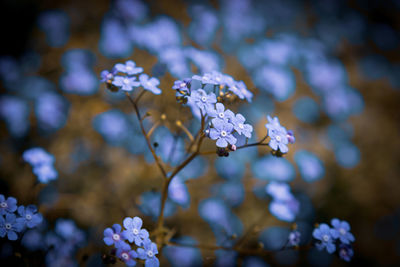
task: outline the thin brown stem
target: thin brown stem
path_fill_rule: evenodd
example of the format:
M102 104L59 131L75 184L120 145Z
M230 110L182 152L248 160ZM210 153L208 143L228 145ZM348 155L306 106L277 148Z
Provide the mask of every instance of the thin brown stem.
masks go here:
M144 127L142 118L138 107L135 101L130 97L129 93L126 93L126 95L128 99L132 105L135 111L136 115L138 119L141 130L142 133L151 152L155 161L163 176L163 177L167 179L167 174L163 166L162 165L160 158L157 155L151 144L150 138L147 135L147 133Z

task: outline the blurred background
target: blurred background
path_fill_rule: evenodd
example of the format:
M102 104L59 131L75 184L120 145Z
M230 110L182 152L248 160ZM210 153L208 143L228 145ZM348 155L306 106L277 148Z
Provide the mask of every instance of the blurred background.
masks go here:
M60 218L73 221L83 240L71 253L71 261L60 263L48 257L44 248L28 246L29 240L14 241L0 239L0 258L8 266L102 266L101 256L111 250L102 243L104 229L128 217L141 216L146 229L154 229L162 178L145 146L131 107L122 94L109 92L99 80L100 71L113 68L115 63L132 60L148 74L160 79L161 96L145 95L140 108L151 113L147 127L159 121L162 113L167 116L151 137L158 154L173 166L177 163L168 156L184 134L174 123L179 119L194 133L199 126L187 109L176 103L173 82L192 75L217 70L243 81L254 94L253 102L234 101L229 108L245 115L248 122L254 126L257 140L265 136L266 115L278 116L281 124L295 133L296 141L283 160L275 161L265 147L236 152L225 158L209 155L200 158L184 169L180 179L184 182L184 202L168 199L166 226L175 231L175 237L189 236L203 244L214 244L217 240L198 206L207 198L220 199L243 225L240 236L249 228L254 229L242 246L254 248L259 241L272 248L277 236L268 236L268 229L275 226L277 233L292 226L269 214L265 185L272 180L290 182L292 190L301 203L301 211L295 221L308 239L315 223L329 222L335 217L349 222L356 238L353 261L347 263L331 255L312 250L270 254L262 259L270 266L399 266L400 262L400 119L399 105L400 95L400 1L333 1L224 0L216 1L142 1L138 0L86 1L3 0L0 5L2 32L0 67L1 90L0 103L0 194L17 198L19 204L36 204L46 220L39 236L54 228ZM58 179L47 184L39 183L30 166L21 159L24 150L39 145L55 156ZM194 264L186 266L250 266L248 257L241 255L220 255L208 250L190 250ZM181 252L167 249L160 258L161 266L183 266L176 262ZM214 149L215 144L207 140L204 150Z

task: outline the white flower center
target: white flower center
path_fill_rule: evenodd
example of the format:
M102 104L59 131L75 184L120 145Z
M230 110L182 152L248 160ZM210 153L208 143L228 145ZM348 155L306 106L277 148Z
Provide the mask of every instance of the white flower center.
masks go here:
M221 136L223 137L227 136L227 132L223 130L221 132Z
M27 220L31 220L32 218L33 217L29 214L25 214L27 215L25 216Z
M206 96L203 96L201 99L202 102L206 102L207 98Z
M221 78L220 77L216 77L216 81L219 81L217 82L221 81Z
M328 235L323 235L322 237L323 241L328 242L330 238Z
M128 260L129 258L129 254L125 252L121 254L121 256L124 260Z
M148 251L147 253L148 257L153 257L154 255L155 254L151 251Z
M180 86L182 88L186 86L186 83L181 83Z
M153 86L152 85L149 81L145 83L147 84L146 85L149 87Z
M224 118L224 113L222 112L217 115L221 118Z
M129 84L130 83L129 79L125 78L123 81L125 84Z
M112 234L114 235L112 236L113 240L117 240L116 241L120 240L120 235L116 234Z
M132 71L133 69L131 66L127 66L126 69L128 71Z
M239 123L238 127L241 129L245 128L243 127L245 126L241 123Z
M346 230L342 228L340 228L339 231L341 235L345 235L346 234Z
M6 230L7 228L8 230L12 228L12 225L10 223L6 223L5 226Z
M7 207L7 203L5 202L1 202L0 206L2 207L0 208L6 208Z
M276 138L275 138L278 142L281 141L281 137L280 136L276 136Z
M133 232L136 236L137 235L139 234L139 230L135 228L134 230L133 228Z

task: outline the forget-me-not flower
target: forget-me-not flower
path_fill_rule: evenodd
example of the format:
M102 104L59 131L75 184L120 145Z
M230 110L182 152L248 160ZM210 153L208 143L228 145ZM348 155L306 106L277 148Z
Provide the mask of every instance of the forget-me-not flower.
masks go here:
M6 200L4 196L5 195L0 194L0 215L5 215L9 213L13 213L16 209L17 211L17 200L13 197L8 197Z
M333 226L334 230L332 234L332 236L336 239L340 239L341 242L345 244L348 244L355 241L355 239L352 233L350 233L350 226L348 222L344 221L340 221L339 219L335 218L331 220L331 225Z
M157 95L161 94L161 89L160 89L157 87L160 83L158 79L153 77L151 78L146 74L142 74L139 76L139 80L144 89L149 91Z
M322 249L326 248L327 252L331 254L335 252L336 248L335 244L333 243L334 241L333 232L334 234L335 230L331 228L326 224L322 223L324 224L320 224L318 228L314 229L314 230L312 234L314 238L319 240L320 242L316 244L316 247L320 250L324 250Z
M243 115L239 114L236 114L235 116L231 118L231 123L233 124L234 128L239 135L243 135L242 134L248 138L251 138L251 134L253 130L253 128L250 124L246 124L244 123L246 119L245 119Z
M133 87L137 87L140 86L140 82L136 81L136 77L117 76L116 75L112 84L120 88L125 91L132 91L133 89Z
M37 176L38 180L42 183L48 183L48 182L57 178L58 174L57 170L51 165L46 164L42 164L42 165L35 166L32 171Z
M115 65L115 69L120 72L130 75L134 75L143 72L143 68L139 67L136 67L136 63L130 60L125 63L126 64L119 63Z
M231 123L221 120L217 120L213 121L213 128L210 129L209 135L212 140L217 140L216 145L219 147L223 148L227 147L228 143L232 145L236 144L237 140L232 134L233 129L233 125Z
M237 82L237 81L232 82L234 83L228 83L228 90L230 91L239 97L239 99L245 99L249 102L251 102L253 95L247 88L244 82L242 81Z
M149 234L147 230L145 229L141 229L143 223L141 218L137 217L131 218L128 217L124 219L123 224L126 229L126 230L123 231L123 236L130 242L134 242L137 246L141 246L143 242L143 240L145 240L149 238Z
M216 97L214 93L210 93L208 94L202 89L197 89L199 90L194 91L189 98L190 103L191 102L200 109L203 115L207 115L209 111L213 111L214 109L214 105L217 101Z
M290 231L288 238L288 244L291 246L298 246L300 242L301 235L299 231L295 230L291 232Z
M16 215L11 213L7 213L5 219L1 214L0 219L0 237L4 237L7 235L8 240L17 240L18 237L17 232L23 231L22 230L24 226L24 219L22 218L16 218Z
M131 248L128 244L123 242L117 249L116 253L117 257L123 261L126 265L131 267L136 265L136 261L135 260L138 256L138 254L133 250Z
M47 152L42 148L38 147L34 148L32 148L25 151L24 150L23 157L24 161L28 162L32 167L34 167L38 165L46 164L53 164L55 160L53 155Z
M175 81L173 86L172 89L178 90L184 92L189 92L189 87L191 82L191 78L186 78L182 80L179 80Z
M209 110L208 114L210 117L214 117L215 119L212 120L214 124L214 120L222 120L226 122L227 122L234 117L234 113L233 112L229 110L225 110L225 108L223 104L221 103L217 103L214 110Z
M287 135L288 134L286 129L280 125L278 118L276 116L273 120L268 114L268 123L265 125L268 130L268 135L271 139L268 145L274 150L278 150L278 149L283 153L287 153L288 149L287 144L289 143Z
M18 214L24 219L25 223L25 225L29 228L33 228L37 226L42 222L43 218L41 214L37 212L37 209L35 205L29 205L25 208L24 206L19 206L18 209Z
M138 257L143 260L145 260L145 266L148 267L158 267L159 265L159 261L157 257L154 255L158 254L158 252L157 245L153 242L152 242L148 239L144 241L143 248L139 248L137 249Z
M121 247L124 242L124 240L123 236L121 232L122 228L119 224L115 224L111 227L113 228L106 228L104 231L104 236L103 240L106 245L110 246L114 244L116 248L117 248Z
M350 261L354 254L354 252L351 246L347 244L340 244L338 250L339 257L345 261L348 262Z

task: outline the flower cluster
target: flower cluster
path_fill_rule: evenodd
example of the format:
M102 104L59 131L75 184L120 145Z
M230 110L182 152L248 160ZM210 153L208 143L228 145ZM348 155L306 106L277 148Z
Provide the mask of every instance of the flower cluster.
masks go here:
M37 226L41 223L43 218L41 214L37 212L37 208L33 205L28 205L26 208L22 205L18 207L17 204L17 200L13 197L9 197L6 199L4 195L0 194L0 237L5 237L6 235L9 240L17 240L18 238L17 233L21 233L25 228L33 228ZM17 212L17 214L14 213Z
M47 183L51 180L57 179L58 173L53 165L55 161L54 156L50 154L40 147L35 147L37 148L33 148L26 150L23 154L23 159L33 167L33 172L38 178L41 183Z
M331 220L332 229L330 226L324 223L320 224L313 232L313 237L318 240L316 247L320 250L326 249L328 253L333 254L336 250L340 258L346 261L350 261L354 253L350 242L355 242L355 238L350 231L350 226L348 222L344 221L335 218Z
M290 191L290 188L288 184L279 182L273 182L275 181L269 183L266 187L266 191L273 199L269 206L270 212L279 219L285 221L291 222L295 219L300 208L300 204Z
M144 69L136 66L135 62L128 60L125 64L117 63L111 71L105 70L101 72L101 82L105 82L111 91L116 91L120 90L128 92L133 91L134 88L142 86L146 90L151 92L157 95L161 94L162 90L157 87L160 83L158 79L154 77L150 77L146 74L142 73ZM140 74L140 76L136 77L137 74Z
M268 122L265 126L267 128L268 132L268 136L271 138L268 145L274 150L277 151L279 150L282 153L287 153L288 151L289 150L287 146L289 143L293 144L295 142L295 138L293 132L289 130L288 132L285 127L281 126L277 117L271 118L269 115L267 116Z
M136 259L140 259L145 261L145 265L151 267L159 267L159 259L154 255L158 254L157 245L149 239L149 234L147 230L142 228L142 219L138 217L132 218L128 217L124 219L123 224L125 230L122 230L121 225L115 224L110 228L106 228L104 231L104 236L103 240L107 246L115 245L116 250L116 256L128 266L136 266ZM125 242L133 243L137 248L136 250L132 248L130 244Z
M241 99L247 99L250 103L252 96L252 92L248 91L243 82L235 81L231 76L215 71L211 73L207 73L202 76L195 75L191 78L175 81L173 88L177 93L177 100L187 104L192 110L195 115L199 113L208 120L209 129L206 129L207 136L216 141L217 148L225 148L229 145L232 150L235 150L234 146L237 142L237 135L242 135L247 138L251 138L253 127L249 124L245 124L245 117L241 114L235 114L224 106L221 102L230 98L234 95ZM194 81L197 81L197 89Z

